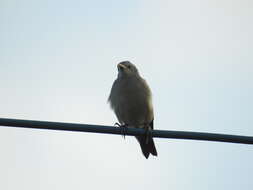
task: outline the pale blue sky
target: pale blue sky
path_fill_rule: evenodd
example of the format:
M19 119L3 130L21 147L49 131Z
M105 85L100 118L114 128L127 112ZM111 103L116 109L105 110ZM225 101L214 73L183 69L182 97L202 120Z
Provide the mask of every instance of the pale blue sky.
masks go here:
M106 102L113 82L117 75L116 64L121 61L128 60L136 64L140 72L150 85L153 92L155 112L155 129L198 131L248 135L253 136L253 92L252 88L253 78L253 23L252 2L248 0L234 1L223 0L217 1L210 0L152 1L63 1L1 0L0 5L0 74L1 78L0 109L0 117L112 125L116 122L116 118ZM142 155L137 141L131 137L124 139L120 136L67 132L4 128L0 127L0 148L1 152L0 163L0 189L10 190L17 189L59 189L63 190L72 189L151 189L195 190L212 189L221 190L228 189L235 190L240 189L251 190L253 185L252 172L253 146L246 145L193 141L155 139L159 156L146 160Z

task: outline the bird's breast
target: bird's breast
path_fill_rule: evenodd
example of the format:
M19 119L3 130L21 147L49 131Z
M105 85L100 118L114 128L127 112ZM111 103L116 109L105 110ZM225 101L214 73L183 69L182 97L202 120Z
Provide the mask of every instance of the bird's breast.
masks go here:
M153 111L150 92L148 90L143 84L137 81L133 81L129 80L127 81L122 81L123 83L120 88L118 94L118 111L123 122L130 125L138 125L150 122L153 118Z

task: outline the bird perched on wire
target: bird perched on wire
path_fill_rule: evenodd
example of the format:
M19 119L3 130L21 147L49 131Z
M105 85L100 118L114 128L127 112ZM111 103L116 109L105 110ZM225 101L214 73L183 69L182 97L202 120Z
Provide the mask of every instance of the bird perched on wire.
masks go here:
M117 64L118 72L118 77L114 82L108 100L111 107L114 111L120 124L116 124L122 128L131 127L139 128L143 128L147 131L146 135L140 136L136 136L136 138L140 144L143 153L146 158L148 158L150 154L157 156L156 148L152 137L150 134L150 130L153 129L153 122L154 118L152 100L152 96L151 91L145 80L140 76L138 71L135 65L128 61L124 61Z

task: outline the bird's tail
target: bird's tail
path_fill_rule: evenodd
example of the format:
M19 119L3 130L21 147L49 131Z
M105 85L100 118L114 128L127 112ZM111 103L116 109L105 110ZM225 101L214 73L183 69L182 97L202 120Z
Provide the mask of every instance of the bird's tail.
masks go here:
M136 136L137 139L140 144L143 154L146 158L147 160L148 158L150 154L150 153L155 156L157 156L157 153L155 145L152 137L149 138L147 143L146 138L146 136L144 135L142 136Z

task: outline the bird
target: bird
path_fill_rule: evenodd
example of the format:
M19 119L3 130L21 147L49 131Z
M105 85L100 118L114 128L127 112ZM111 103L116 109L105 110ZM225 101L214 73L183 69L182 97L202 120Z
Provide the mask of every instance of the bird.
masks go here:
M150 89L146 81L140 75L138 70L136 66L129 61L123 61L117 64L118 75L112 86L108 100L113 111L114 111L119 123L115 124L123 128L130 127L139 128L143 128L147 131L146 135L135 136L140 145L142 152L146 159L148 159L149 155L157 156L157 151L152 137L149 131L153 130L154 116L152 100L152 94Z

